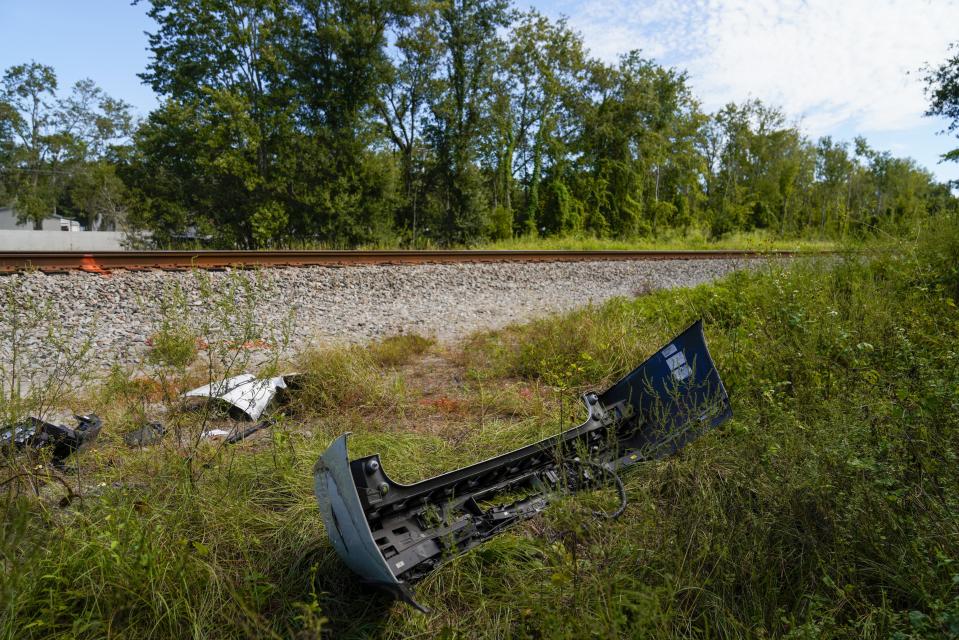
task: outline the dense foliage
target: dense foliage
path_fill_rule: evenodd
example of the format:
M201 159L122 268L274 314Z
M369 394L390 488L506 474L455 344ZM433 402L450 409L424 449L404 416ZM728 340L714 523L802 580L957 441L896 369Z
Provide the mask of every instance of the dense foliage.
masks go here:
M930 100L930 105L927 115L944 117L948 122L946 132L956 134L959 138L959 42L953 44L950 48L952 56L936 67L927 67L925 79ZM943 155L944 160L959 161L959 148L950 151Z
M76 218L90 228L115 225L124 215L126 191L115 169L124 161L132 125L130 106L108 96L90 80L77 81L68 95L59 95L56 74L51 67L32 62L7 68L0 83L0 205L13 205L24 222L38 222L53 212Z
M126 213L130 225L151 230L160 244L201 237L218 246L467 244L546 235L637 238L693 229L712 238L738 231L837 238L898 229L912 220L956 208L956 198L915 162L871 149L865 141L811 140L778 109L753 99L705 114L681 70L666 68L632 50L611 65L591 57L578 33L533 11L519 12L506 0L149 0L151 61L141 77L162 100L121 146L64 144L76 137L65 107L51 100L57 83L52 69L34 63L8 69L0 104L0 200L10 200L25 216L35 218L54 207L87 220L103 207ZM127 133L128 110L83 81L73 102L114 128L99 137ZM933 113L954 115L954 60L929 77Z

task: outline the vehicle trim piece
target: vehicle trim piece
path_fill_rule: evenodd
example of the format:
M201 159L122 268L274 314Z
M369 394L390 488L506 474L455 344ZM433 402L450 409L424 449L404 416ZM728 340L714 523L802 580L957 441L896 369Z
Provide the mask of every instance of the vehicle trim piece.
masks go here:
M413 599L409 586L451 558L458 556L512 525L535 516L560 495L597 486L606 475L622 488L617 473L628 466L669 456L707 431L732 417L728 396L707 348L701 322L695 323L602 394L588 393L583 397L587 412L587 421L559 434L481 462L409 485L394 482L386 473L377 454L349 461L346 433L336 438L314 466L315 493L326 531L336 552L363 581L380 586L421 610L427 610ZM512 500L496 505L497 498Z
M262 415L276 394L278 389L284 389L288 386L283 376L260 379L249 373L235 376L194 389L183 394L184 397L199 397L214 398L225 402L235 407L252 421L257 421Z

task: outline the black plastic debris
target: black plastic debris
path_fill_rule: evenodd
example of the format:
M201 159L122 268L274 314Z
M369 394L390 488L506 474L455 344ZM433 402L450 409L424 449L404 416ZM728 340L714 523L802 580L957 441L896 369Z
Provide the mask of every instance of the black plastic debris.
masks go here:
M337 554L363 581L382 587L420 610L427 610L414 599L410 586L443 563L475 547L514 524L534 517L559 496L605 484L616 488L621 504L613 513L593 513L598 518L616 518L626 507L626 492L618 474L633 465L653 461L672 454L732 416L728 396L706 346L701 322L697 322L607 390L583 396L588 418L583 424L536 443L411 485L401 484L389 478L377 454L349 461L345 433L335 439L314 467L315 491L326 532Z
M234 444L247 438L257 432L272 426L274 422L271 418L260 422L253 426L241 431L235 431L224 440L228 444Z
M77 427L73 428L47 422L33 416L29 417L0 433L0 449L15 449L52 447L52 458L54 463L59 465L72 453L96 439L102 427L102 420L94 414L75 416Z
M123 436L125 442L128 446L135 447L140 447L149 446L158 443L166 432L164 426L158 422L151 422L138 429L128 433Z
M0 433L0 450L5 450L9 448L19 449L28 445L37 432L37 430L47 423L34 417L30 416L19 423Z

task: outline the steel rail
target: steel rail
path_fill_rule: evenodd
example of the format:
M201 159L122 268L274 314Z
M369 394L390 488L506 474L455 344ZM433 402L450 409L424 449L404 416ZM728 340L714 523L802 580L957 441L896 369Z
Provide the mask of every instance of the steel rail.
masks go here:
M101 273L119 269L136 270L152 269L169 270L244 268L260 266L281 267L422 264L453 263L587 261L740 259L770 257L789 257L801 253L790 251L721 250L566 251L560 250L385 250L360 251L340 250L291 250L269 251L241 250L153 250L141 251L0 252L0 273L35 269L47 272L59 272L75 270Z

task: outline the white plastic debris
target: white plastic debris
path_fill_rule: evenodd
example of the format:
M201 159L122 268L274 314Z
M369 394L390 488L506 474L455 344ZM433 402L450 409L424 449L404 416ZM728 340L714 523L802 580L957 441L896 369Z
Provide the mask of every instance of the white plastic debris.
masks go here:
M204 397L215 398L226 402L236 407L254 421L258 420L275 395L278 389L285 389L287 385L283 376L265 379L259 379L250 373L240 375L194 389L185 393L183 397Z

